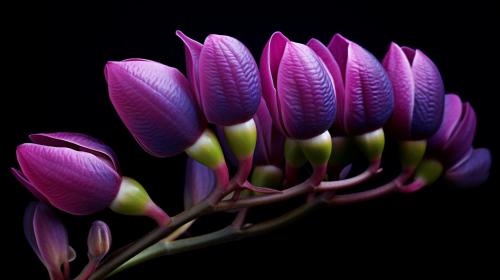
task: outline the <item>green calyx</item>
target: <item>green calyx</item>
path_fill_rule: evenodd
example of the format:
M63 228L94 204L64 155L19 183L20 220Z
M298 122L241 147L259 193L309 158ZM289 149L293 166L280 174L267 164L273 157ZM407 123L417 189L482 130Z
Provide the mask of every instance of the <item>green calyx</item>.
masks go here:
M355 140L359 148L366 158L372 162L381 160L381 159L385 144L385 139L384 132L382 128L381 128L374 131L363 134L355 137Z
M266 165L262 166L258 166L254 168L250 181L253 185L261 187L276 188L282 186L283 175L283 171L276 166L272 165Z
M300 145L299 140L295 140L293 139L287 138L285 142L284 149L284 154L286 162L286 164L294 167L298 168L302 166L306 163L307 160L304 154Z
M443 171L443 165L438 161L434 159L423 159L418 166L415 171L415 178L417 179L421 179L427 185L429 185L433 183L437 180L438 180L441 175Z
M330 133L327 131L319 135L309 139L303 140L298 140L301 148L304 155L307 159L312 165L323 165L327 164L331 154L332 150L332 139Z
M226 163L223 154L222 149L218 140L214 133L208 129L206 129L194 144L185 150L185 151L190 157L204 165L212 169L215 169L221 165Z
M131 178L127 177L123 177L118 193L116 197L111 204L110 209L120 214L129 215L145 215L148 207L152 201L148 194L141 184L135 180Z
M400 159L403 169L410 170L414 170L419 165L423 158L426 150L426 140L421 140L417 141L401 141L399 145L400 153Z
M257 134L256 126L254 120L250 119L249 121L242 123L230 126L224 126L224 133L229 146L234 155L239 159L243 159L253 155L256 144Z

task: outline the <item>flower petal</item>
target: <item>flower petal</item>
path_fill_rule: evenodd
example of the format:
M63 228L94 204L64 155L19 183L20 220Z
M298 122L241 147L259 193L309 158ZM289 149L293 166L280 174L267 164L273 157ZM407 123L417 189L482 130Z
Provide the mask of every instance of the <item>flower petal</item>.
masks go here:
M201 108L202 105L200 97L199 82L199 60L201 52L203 45L200 43L190 38L178 29L175 34L183 41L185 49L186 65L186 70L188 79L194 90L198 104Z
M201 134L205 126L192 95L188 81L177 69L166 66L156 62L137 59L118 62L109 62L106 66L106 75L111 100L121 119L142 147L153 156L162 157L172 156L183 151L197 140Z
M36 254L42 263L46 266L46 262L40 254L40 250L39 250L33 226L33 219L36 209L39 204L38 202L33 202L29 204L28 205L25 211L23 219L23 227L25 236L33 250Z
M412 121L412 137L415 139L423 139L429 137L434 133L435 133L442 121L444 106L444 85L439 71L435 65L427 56L417 49L412 64L412 68L415 81L415 100Z
M260 100L262 91L261 86L258 67L249 50L239 41L229 36L217 35L209 35L206 40L200 55L200 62L199 66L200 76L200 89L203 108L208 121L220 125L232 125L244 122L252 118L257 110Z
M342 74L340 68L332 54L330 50L323 44L318 40L313 38L309 41L307 45L320 57L327 68L329 72L333 79L335 87L336 105L336 116L334 125L341 131L345 131L344 126L344 86Z
M18 146L16 153L22 171L29 180L36 188L51 204L60 209L69 213L77 215L85 215L94 213L103 209L109 206L117 194L121 179L114 169L99 158L92 154L67 148L45 146L31 143Z
M447 94L445 97L445 103L444 110L443 119L438 130L428 141L428 145L429 149L434 152L441 151L444 147L454 131L456 127L461 119L462 111L464 107L460 98L460 97L454 94Z
M474 149L469 157L465 160L451 168L446 172L445 176L447 180L456 186L465 188L478 186L486 181L489 175L491 164L491 154L489 150L484 148L480 148L478 149Z
M310 48L305 45L292 42L287 42L279 68L277 81L278 97L280 105L283 123L287 136L298 139L307 139L318 135L330 128L335 118L336 108L336 104L333 81L325 66L320 59Z
M119 171L118 161L117 156L111 148L101 141L93 137L81 133L63 132L59 132L55 133L47 133L31 134L30 138L34 143L44 145L58 147L66 147L78 150L92 153L110 162L115 169Z
M27 179L21 171L14 168L11 168L11 172L20 183L25 187L39 200L43 202L48 202L44 195L37 190L35 186Z
M412 70L411 65L407 57L401 48L396 43L391 43L389 50L383 61L383 65L393 86L394 94L394 109L388 123L388 126L391 133L403 139L411 139L411 127L414 103L415 87L415 83Z
M463 103L462 116L459 123L455 128L447 142L442 151L445 163L448 166L454 165L456 163L465 155L472 145L473 140L475 135L476 127L477 120L475 112L471 105L468 103Z
M281 32L274 32L266 45L260 58L260 69L262 84L263 95L272 117L275 125L280 131L281 133L285 134L281 117L279 102L277 95L277 79L279 66L284 52L285 46L289 39L284 36Z
M184 191L184 205L185 209L189 209L189 208L205 199L215 189L216 181L215 175L213 171L204 165L190 158L188 158L186 170L185 186Z

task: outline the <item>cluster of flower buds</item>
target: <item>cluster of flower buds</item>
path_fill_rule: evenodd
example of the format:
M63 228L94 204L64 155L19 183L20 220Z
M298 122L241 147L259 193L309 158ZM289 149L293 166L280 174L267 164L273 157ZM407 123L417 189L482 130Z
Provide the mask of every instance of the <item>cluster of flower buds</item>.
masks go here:
M326 178L346 178L358 152L364 156L373 175L380 169L386 135L399 143L401 174L397 181L397 191L412 192L432 183L442 176L457 186L477 186L487 179L491 163L491 155L488 149L474 149L472 145L476 126L476 116L472 107L454 94L447 94L438 68L422 51L391 44L382 62L365 49L337 33L327 46L313 38L306 44L294 42L278 31L266 43L258 64L243 43L229 36L209 35L202 44L177 31L177 35L185 46L186 76L177 69L147 59L131 59L109 62L105 65L105 76L111 101L120 118L141 147L153 157L169 157L185 152L190 158L187 162L185 193L185 205L188 210L218 190L223 198L235 201L253 196L278 196L280 191L302 182L308 161L313 174L305 182L319 190L329 190L334 183L323 185ZM149 216L161 226L168 226L171 218L156 205L137 181L121 175L116 156L109 147L92 137L76 133L43 133L29 136L33 143L22 144L16 149L20 170L12 169L13 175L42 202L28 206L25 219L25 229L28 240L54 279L68 279L68 262L75 256L68 244L66 232L47 205L74 215L89 215L107 208L122 214ZM89 268L82 273L90 274L109 249L111 240L108 226L97 221L92 227L88 241ZM234 166L236 171L231 173L228 163Z

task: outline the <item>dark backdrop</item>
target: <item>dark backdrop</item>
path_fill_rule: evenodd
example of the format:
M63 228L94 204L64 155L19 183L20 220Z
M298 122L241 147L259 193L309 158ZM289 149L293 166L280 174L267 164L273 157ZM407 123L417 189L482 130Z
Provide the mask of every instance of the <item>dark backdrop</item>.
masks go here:
M4 61L13 62L4 76L2 111L3 116L2 188L6 193L2 198L5 221L3 227L4 256L8 259L6 270L15 270L19 279L45 277L45 271L22 235L22 217L26 204L34 198L8 173L8 167L16 165L15 146L28 140L27 135L34 132L76 131L93 135L111 145L118 154L124 173L141 181L160 205L173 215L181 210L183 175L185 156L163 159L152 158L142 151L125 129L109 102L103 71L105 61L137 57L152 59L184 70L183 45L174 33L177 28L201 42L210 33L226 34L239 38L258 58L264 44L274 31L279 30L294 41L305 42L313 36L327 43L335 32L339 32L373 52L377 57L382 58L391 41L421 49L435 61L442 73L448 92L458 93L475 107L479 122L475 144L496 150L494 133L497 128L495 97L498 91L498 44L493 41L498 35L498 11L492 6L480 3L438 6L437 1L426 3L414 1L406 6L399 4L372 4L335 1L276 4L251 2L224 4L190 2L183 5L165 1L161 4L123 1L112 4L49 4L35 7L27 4L13 11L13 18L4 18L7 37L3 44L12 48L5 55ZM361 273L369 273L373 276L393 275L405 278L416 273L431 276L435 273L467 272L474 273L497 272L499 241L498 218L500 197L494 165L490 180L478 189L467 191L453 189L440 182L416 194L400 195L352 206L326 209L286 228L264 236L156 260L120 275L115 279L161 279L199 276L233 278L239 274L258 276L281 273L283 278L305 273L314 276L333 277L339 273L348 273L353 277ZM91 217L77 217L61 214L69 230L71 244L76 247L80 256L74 268L73 274L86 262L85 239L90 222L98 218L107 221L112 228L115 248L137 238L152 228L153 224L146 219L119 216L107 211Z

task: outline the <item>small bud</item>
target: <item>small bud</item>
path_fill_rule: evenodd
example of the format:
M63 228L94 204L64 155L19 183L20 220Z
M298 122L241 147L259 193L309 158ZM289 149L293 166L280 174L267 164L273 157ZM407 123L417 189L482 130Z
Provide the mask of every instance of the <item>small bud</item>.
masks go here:
M246 122L234 125L224 127L224 134L226 138L230 148L234 155L240 160L253 156L256 144L257 138L257 132L255 123L253 119L246 121Z
M401 164L404 170L408 172L414 171L422 160L426 150L426 140L422 140L418 141L400 141L400 158Z
M283 175L283 171L276 166L272 165L266 165L264 166L259 166L255 167L251 177L251 183L256 186L263 187L276 188L282 185Z
M366 133L355 137L356 142L361 151L369 161L373 162L380 161L383 153L385 143L385 139L384 132L382 128Z
M441 175L443 171L443 165L438 161L434 159L423 159L420 163L416 169L414 178L415 178L413 182L405 186L400 187L401 192L409 193L417 191L435 182Z
M89 231L87 242L88 248L88 253L89 259L93 259L98 261L104 257L108 252L110 248L111 244L111 232L107 224L101 221L95 221L92 225Z
M325 165L328 161L330 157L332 150L332 141L330 133L326 131L319 135L309 139L303 140L299 140L300 145L302 149L303 153L310 163L314 166Z

